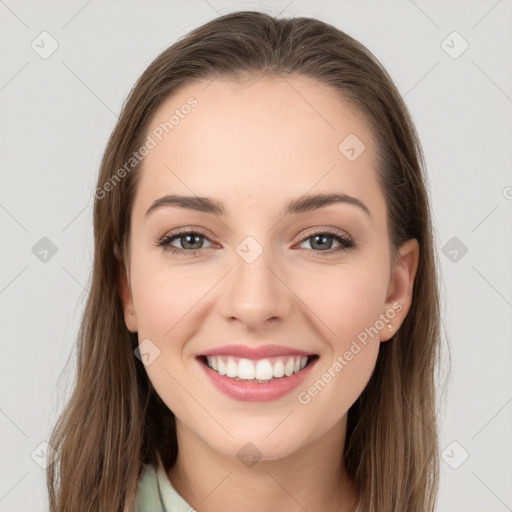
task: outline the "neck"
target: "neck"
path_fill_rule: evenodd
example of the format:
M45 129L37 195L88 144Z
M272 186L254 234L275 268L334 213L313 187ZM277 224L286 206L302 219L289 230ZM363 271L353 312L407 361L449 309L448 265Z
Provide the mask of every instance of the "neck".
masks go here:
M251 464L245 464L237 458L229 457L214 451L177 420L177 432L179 451L176 463L168 472L168 476L177 492L193 507L202 512L214 512L221 510L228 512L262 512L280 510L291 512L310 510L321 510L325 512L354 512L358 502L358 495L346 472L343 457L346 429L346 417L320 438L303 447L296 452L277 460L258 460Z

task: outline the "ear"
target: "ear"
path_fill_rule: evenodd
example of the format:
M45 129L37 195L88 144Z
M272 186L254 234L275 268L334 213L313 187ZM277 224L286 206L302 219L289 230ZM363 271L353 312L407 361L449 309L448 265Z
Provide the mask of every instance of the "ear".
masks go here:
M118 285L118 291L122 302L124 314L124 318L127 329L132 332L137 332L137 322L131 289L128 276L128 271L122 257L120 249L116 242L114 245L114 253L119 267L118 274L119 278Z
M387 341L396 333L406 316L410 308L412 301L412 293L419 260L419 245L417 239L409 239L400 247L398 259L390 277L385 305L385 309L382 317L385 326L380 330L380 335L381 341Z

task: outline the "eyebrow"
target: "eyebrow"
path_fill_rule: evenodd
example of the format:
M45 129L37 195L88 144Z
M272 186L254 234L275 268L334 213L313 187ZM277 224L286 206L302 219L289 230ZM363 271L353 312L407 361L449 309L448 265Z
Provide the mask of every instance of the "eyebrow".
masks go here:
M285 207L281 213L282 216L313 211L332 204L339 203L343 203L355 206L363 211L371 218L371 214L368 208L361 200L343 193L319 193L317 194L303 195L289 202ZM175 207L222 216L226 214L226 209L224 205L221 201L206 197L171 194L167 195L155 200L146 212L146 217L158 209L165 207Z

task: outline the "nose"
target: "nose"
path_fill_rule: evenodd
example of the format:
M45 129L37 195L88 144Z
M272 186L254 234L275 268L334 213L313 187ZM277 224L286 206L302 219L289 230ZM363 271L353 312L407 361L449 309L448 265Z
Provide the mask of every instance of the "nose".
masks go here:
M249 329L256 329L278 319L284 319L289 315L293 300L293 294L286 282L286 276L283 275L282 266L277 265L271 250L263 250L261 254L253 261L244 258L243 253L237 253L233 255L234 268L229 274L222 291L221 308L224 317L231 321L237 320Z

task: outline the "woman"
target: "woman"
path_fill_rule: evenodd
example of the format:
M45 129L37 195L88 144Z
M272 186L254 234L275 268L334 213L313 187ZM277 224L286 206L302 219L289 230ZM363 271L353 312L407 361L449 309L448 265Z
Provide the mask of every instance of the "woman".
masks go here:
M438 448L434 380L439 348L439 306L436 261L421 145L405 105L387 73L367 49L340 30L311 18L279 19L259 12L236 12L216 19L196 29L162 53L144 72L130 94L106 148L95 193L94 219L95 251L91 286L79 336L77 379L74 392L49 442L60 454L48 471L50 510L131 511L135 510L264 511L434 511L438 482Z

